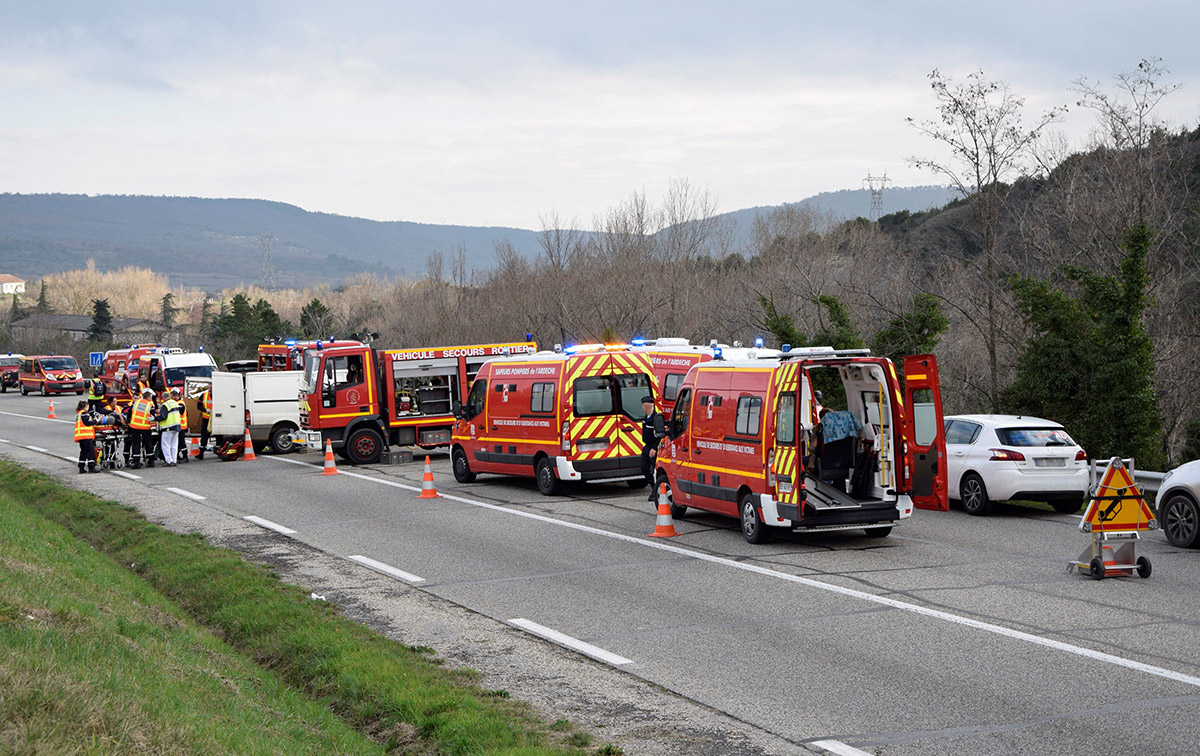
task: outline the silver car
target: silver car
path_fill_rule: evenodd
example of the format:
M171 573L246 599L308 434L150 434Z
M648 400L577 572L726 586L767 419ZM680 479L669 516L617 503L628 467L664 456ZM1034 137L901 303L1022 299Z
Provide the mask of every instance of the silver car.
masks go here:
M1079 510L1089 491L1089 473L1086 453L1057 422L1022 415L949 415L945 419L949 498L961 500L964 510L971 515L985 515L991 512L996 501L1021 500L1048 502L1058 512L1073 513Z
M1200 484L1200 459L1184 464L1167 473L1161 484L1155 500L1155 508L1160 526L1171 544L1183 548L1192 548L1200 546Z

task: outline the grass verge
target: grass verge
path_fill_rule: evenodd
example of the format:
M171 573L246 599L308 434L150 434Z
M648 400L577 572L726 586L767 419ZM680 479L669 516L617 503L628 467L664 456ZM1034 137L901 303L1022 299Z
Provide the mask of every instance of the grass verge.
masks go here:
M0 750L21 753L122 752L479 754L489 756L564 756L586 752L569 744L571 733L542 724L525 705L471 685L471 672L441 668L423 652L385 638L341 616L332 604L311 600L305 590L279 583L268 571L198 537L173 534L147 521L134 509L68 488L43 475L0 461L0 645Z

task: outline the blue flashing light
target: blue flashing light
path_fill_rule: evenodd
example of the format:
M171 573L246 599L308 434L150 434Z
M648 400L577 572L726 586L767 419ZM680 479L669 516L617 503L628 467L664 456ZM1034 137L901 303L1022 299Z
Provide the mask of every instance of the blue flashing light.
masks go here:
M529 342L533 341L533 334L528 332L524 335L526 336L526 341Z
M321 350L324 348L322 341L318 340L316 343L316 349Z
M719 347L714 347L713 352L713 360L723 360L723 352L722 348L718 346Z
M790 352L792 348L790 344L789 344L784 343L781 347L781 351L785 353Z
M284 345L289 346L295 346L298 342L294 339L289 339L284 341Z
M563 353L568 355L572 355L579 349L579 345L569 345L563 349Z
M646 339L642 338L634 338L631 342L631 346L646 346Z
M763 337L756 337L754 342L755 348L762 348L764 343Z
M204 352L204 348L202 344L198 348L198 350L201 354L202 353Z

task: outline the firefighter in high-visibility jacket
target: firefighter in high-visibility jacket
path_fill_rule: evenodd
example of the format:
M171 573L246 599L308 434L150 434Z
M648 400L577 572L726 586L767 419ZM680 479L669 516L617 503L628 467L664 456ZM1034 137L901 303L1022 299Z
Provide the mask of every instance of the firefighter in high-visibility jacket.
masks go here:
M177 462L180 415L179 390L172 388L158 408L157 418L160 435L161 456L167 466L174 466Z
M132 403L128 425L130 430L131 443L127 447L130 451L128 462L128 466L134 469L141 468L144 460L146 466L151 468L155 466L154 447L154 440L152 431L155 409L154 392L147 388L142 391L141 396Z
M178 448L177 461L184 463L189 462L187 445L188 429L188 412L186 401L180 398L180 395L177 389L172 389L172 395L177 399L180 422L180 426L178 436Z
M99 411L103 407L105 395L105 387L103 382L97 373L88 384L88 407L89 411L94 412Z
M76 417L74 429L74 439L80 447L78 470L81 474L87 472L93 473L97 472L95 453L95 421L88 409L89 402L81 399L76 406Z
M211 388L206 388L202 395L197 401L200 418L200 435L198 460L203 460L210 436L212 425L212 399Z

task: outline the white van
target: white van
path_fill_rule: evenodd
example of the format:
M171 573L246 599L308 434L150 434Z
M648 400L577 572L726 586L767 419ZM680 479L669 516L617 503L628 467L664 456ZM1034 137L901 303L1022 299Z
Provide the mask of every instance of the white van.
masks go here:
M295 447L293 435L299 428L299 385L303 371L281 371L240 373L216 371L212 373L213 431L217 447L226 440L236 440L244 437L245 429L249 427L251 440L257 453L269 445L274 453L291 453Z

